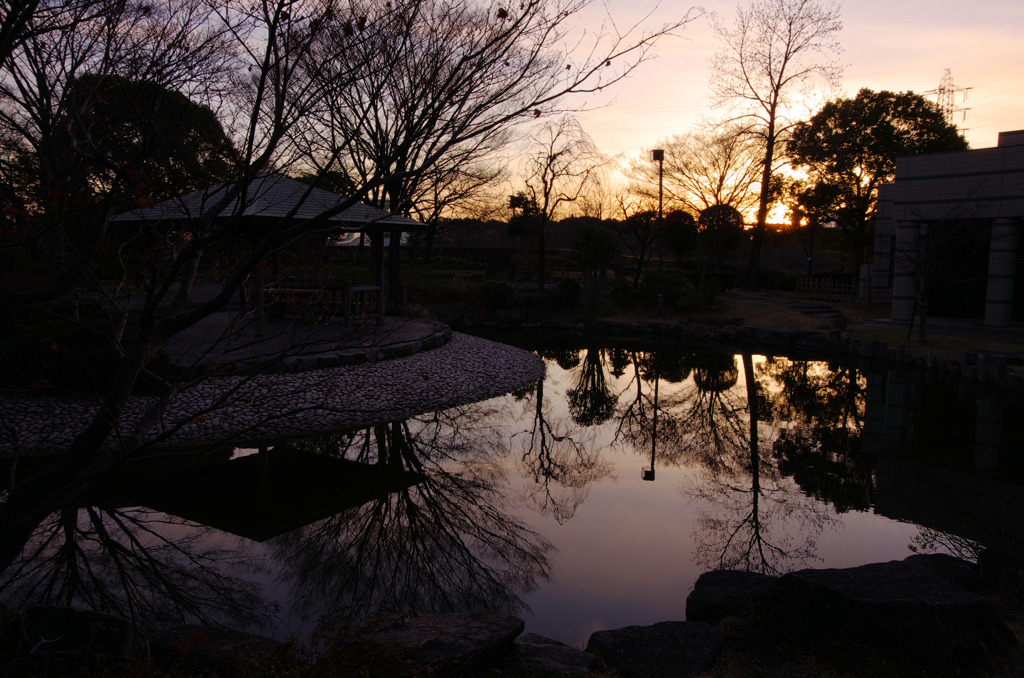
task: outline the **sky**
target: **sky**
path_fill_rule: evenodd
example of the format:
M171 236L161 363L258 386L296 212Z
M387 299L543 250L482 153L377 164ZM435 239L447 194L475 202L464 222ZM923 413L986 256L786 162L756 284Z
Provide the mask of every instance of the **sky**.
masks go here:
M948 68L955 88L968 90L957 94L956 105L967 110L954 118L973 149L996 146L998 132L1024 129L1024 41L1020 32L1024 25L1024 3L1019 0L930 0L848 0L841 4L843 27L837 38L843 50L838 59L844 66L842 84L836 96L853 97L859 89L925 92L937 90ZM709 102L710 59L720 45L709 20L702 17L657 44L655 58L640 65L627 80L585 102L594 109L577 115L601 152L611 156L637 154L674 135L693 131L703 118L714 117ZM693 5L683 0L597 0L576 18L594 27L610 13L619 29L643 19L651 27L683 17ZM730 21L735 15L738 0L708 0L702 7Z

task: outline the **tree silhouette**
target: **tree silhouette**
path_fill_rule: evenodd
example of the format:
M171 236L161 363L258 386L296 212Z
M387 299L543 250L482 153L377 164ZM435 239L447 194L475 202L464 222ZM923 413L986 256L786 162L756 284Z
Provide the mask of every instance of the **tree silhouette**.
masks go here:
M226 307L273 258L298 243L327 235L333 218L362 200L385 194L400 202L410 181L522 122L571 108L565 98L616 83L647 58L656 39L687 23L688 17L650 31L599 33L566 53L562 30L583 5L569 5L556 12L533 0L492 15L460 0L431 2L401 1L367 7L365 13L330 0L318 3L177 0L173 2L33 2L0 19L0 159L2 180L18 179L2 197L14 203L3 232L5 277L0 278L0 315L33 321L14 324L20 341L38 330L37 315L59 315L72 324L82 303L106 316L91 328L115 357L91 396L97 404L53 465L9 488L0 504L0 566L11 563L40 522L86 489L88 481L147 451L147 440L168 407L196 375L156 369L166 344ZM130 163L119 162L108 121L90 113L103 103L100 89L77 87L86 76L96 82L147 83L125 92L142 111L151 83L194 102L199 110L212 111L236 150L228 180L182 220L174 239L149 231L147 265L119 261L114 271L97 271L103 252L118 252L127 242L112 225L115 214L148 206L153 196ZM334 206L308 214L297 208L250 240L241 253L223 254L243 234L253 235L243 215L253 190L268 172L350 177L352 191ZM414 117L364 176L343 163L353 149L376 139L375 134ZM212 278L221 286L213 298L194 299L195 284ZM86 193L84 177L105 175L108 191ZM147 381L158 396L139 409L138 390ZM430 87L430 97L404 98L401 88ZM18 155L32 148L35 166L28 172ZM431 32L437 26L452 27L452 33Z
M826 218L836 223L845 235L853 254L854 271L858 271L865 258L869 242L868 224L875 211L879 186L894 179L897 157L947 151L965 150L968 144L955 126L948 123L937 104L913 92L873 91L864 87L855 97L830 101L809 120L794 127L787 149L794 165L810 172L819 196L826 193L831 199Z
M838 512L870 510L875 493L873 465L870 458L861 451L861 434L864 418L866 379L859 371L851 367L828 369L819 364L778 359L765 360L760 369L780 385L781 389L773 402L773 416L782 421L790 422L779 434L773 443L772 452L781 474L792 477L806 494L833 505Z
M713 61L713 89L717 102L738 107L728 121L740 126L745 134L756 139L759 149L761 175L756 223L753 230L750 255L743 282L745 287L754 287L766 226L768 213L775 187L774 176L780 164L778 156L785 150L783 145L794 123L789 117L797 96L804 95L806 87L819 78L830 84L837 83L841 70L834 57L838 52L835 36L841 28L839 4L830 0L782 0L775 2L754 0L738 8L733 25L717 23L715 28L723 44Z

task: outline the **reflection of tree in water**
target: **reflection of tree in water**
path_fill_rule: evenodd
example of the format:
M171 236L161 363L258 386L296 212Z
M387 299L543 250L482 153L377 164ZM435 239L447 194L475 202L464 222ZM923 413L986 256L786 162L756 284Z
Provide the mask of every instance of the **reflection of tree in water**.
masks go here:
M622 371L624 375L631 366L631 377L617 399L624 404L618 414L618 422L615 432L615 442L627 442L638 452L646 454L652 447L658 413L664 406L657 400L655 388L658 377L659 360L656 352L628 351L625 355L628 359L627 368ZM674 447L668 443L675 439L672 421L662 414L662 426L656 430L662 449ZM665 459L663 454L662 461L672 461Z
M537 355L543 359L550 361L554 361L561 369L568 371L574 368L580 364L580 351L574 348L557 347L555 348L545 348L536 351Z
M255 586L222 573L227 565L241 561L237 552L211 547L206 537L210 530L145 508L111 509L67 507L51 515L39 525L17 561L0 575L0 586L7 604L23 610L32 605L78 606L125 617L143 632L177 623L228 623L239 627L257 620L260 604Z
M335 438L334 454L358 461L384 465L422 474L420 483L275 539L271 545L284 567L282 575L303 598L295 603L307 614L357 619L380 608L434 611L518 611L523 605L520 595L535 588L537 580L546 577L548 544L543 538L504 512L503 477L478 438L467 434L466 422L475 420L468 407L420 419L384 424Z
M609 476L612 470L594 447L573 438L571 430L565 428L565 422L552 422L545 413L544 379L540 379L535 385L534 406L530 429L513 436L513 441L522 446L521 465L527 478L533 480L533 485L527 489L528 497L538 508L542 515L553 515L560 524L573 517L577 509L586 499L589 485L593 482Z
M617 378L623 376L627 367L632 363L632 351L619 347L607 349L604 354L608 364L608 368L611 375Z
M823 506L794 491L786 484L761 442L762 422L772 420L766 390L756 379L751 354L743 354L742 359L745 387L742 395L732 392L737 401L744 395L745 407L717 408L708 412L723 417L722 430L729 430L732 435L715 437L715 447L702 456L710 475L695 491L699 497L714 503L714 509L703 514L698 521L696 560L702 567L777 573L793 565L800 565L815 557L816 537L832 518ZM717 376L714 383L722 387L726 382Z
M735 451L747 448L747 441L743 413L748 405L734 389L739 377L734 355L715 352L702 352L691 356L693 390L688 393L679 393L681 410L679 425L684 434L681 438L677 457L684 462L695 462L716 475L731 475L741 470L744 465L737 463L738 457Z
M792 477L808 495L833 504L840 513L850 510L864 511L872 507L875 490L873 465L868 455L862 454L861 437L864 416L866 380L856 369L849 367L827 369L822 365L776 359L767 361L758 369L781 387L773 402L773 411L777 418L789 422L773 443L773 452L781 474Z
M625 403L620 411L616 439L628 442L639 452L646 454L651 448L657 416L657 464L678 465L695 462L716 473L725 473L733 457L720 454L720 450L743 446L743 426L736 413L746 408L745 402L736 402L730 389L736 382L738 374L733 355L708 352L694 353L678 350L653 352L632 352L633 376L620 398ZM659 380L679 385L672 389L655 389ZM655 393L659 401L655 409Z
M566 392L567 402L573 421L582 426L591 426L603 423L609 419L614 412L617 398L611 391L607 383L600 349L596 347L589 347L582 362L575 385Z

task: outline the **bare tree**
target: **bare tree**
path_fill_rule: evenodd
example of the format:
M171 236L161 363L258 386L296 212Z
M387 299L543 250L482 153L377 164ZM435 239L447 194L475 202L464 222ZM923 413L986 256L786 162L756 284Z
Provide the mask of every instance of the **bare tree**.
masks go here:
M539 290L544 291L546 246L545 235L548 227L565 204L574 202L583 193L595 170L603 162L592 141L575 118L566 116L544 124L533 140L536 149L527 161L526 170L526 195L537 207L535 230L538 250Z
M164 628L170 622L215 624L232 623L242 625L258 621L259 597L255 586L229 573L243 558L229 548L215 548L203 542L210 529L143 508L79 507L66 506L46 518L35 531L20 558L0 574L6 602L23 610L33 605L81 606L129 618L137 628L149 631ZM169 524L176 529L163 533Z
M76 323L69 306L42 306L82 288L106 323L85 328L102 339L112 359L92 397L97 404L56 463L7 487L0 497L0 566L11 562L40 521L84 490L90 480L148 449L152 432L169 403L193 382L179 374L154 371L153 365L168 341L223 307L267 259L307 237L328 232L328 220L372 193L420 174L457 149L465 149L520 120L556 109L567 94L593 91L616 81L648 57L655 40L685 22L640 35L602 35L582 54L565 54L560 41L569 18L583 7L583 2L528 2L515 10L503 9L474 31L445 33L449 50L437 86L447 109L426 100L392 99L390 112L441 125L443 131L410 124L398 138L395 151L352 181L349 197L311 216L300 214L298 204L271 229L250 231L242 220L258 176L267 171L336 171L351 147L379 131L372 102L392 75L422 76L403 61L420 50L432 24L416 23L426 16L441 18L443 7L414 1L364 5L336 0L256 0L166 0L162 2L111 2L100 10L90 3L38 4L31 15L12 24L20 33L4 38L9 52L0 75L0 134L5 144L35 160L10 193L21 199L20 220L11 227L11 261L33 261L33 267L4 274L0 311L13 327L32 335L35 313ZM129 166L120 166L93 141L90 113L102 90L76 91L75 84L81 76L155 82L213 111L237 153L226 183L175 224L151 223L130 239L111 225L112 214L146 204L151 195ZM191 290L204 276L215 277L221 286L213 297L189 304ZM503 86L477 67L488 59L510 64ZM128 407L143 380L156 394L139 413ZM144 249L143 261L128 261L120 256L127 245ZM57 262L48 275L40 274L36 261ZM424 138L431 139L417 156L405 152ZM87 190L59 190L68 177ZM88 181L101 170L110 178L101 186ZM547 74L520 82L511 76L537 72ZM342 96L369 86L364 97Z
M735 110L728 122L741 125L745 133L757 139L761 150L759 199L750 255L743 282L746 287L754 287L773 189L773 176L780 165L782 146L795 122L788 116L818 78L830 86L836 83L842 71L835 58L840 49L834 38L841 28L839 3L834 0L753 0L738 9L732 25L716 22L715 29L723 45L713 59L712 93L717 103L734 105Z
M750 137L742 133L742 127L727 127L720 129L675 136L659 144L665 151L664 174L663 178L665 198L668 205L696 214L713 205L731 205L743 212L755 206L757 201L754 189L760 178L759 150ZM641 195L657 199L658 174L656 166L647 161L632 161L629 172L633 179L629 190Z
M652 41L686 24L689 16L632 39L636 28L622 34L604 33L567 51L562 41L568 29L567 19L587 5L586 0L532 0L499 9L469 0L434 0L409 4L400 11L389 11L390 21L379 21L380 9L371 3L355 3L351 23L324 34L325 48L334 54L333 43L348 44L351 32L369 36L341 52L341 58L369 64L387 54L387 64L340 88L331 88L319 117L311 117L301 143L311 147L311 160L324 168L337 164L358 185L365 184L380 171L387 175L371 195L376 203L400 214L411 214L420 200L435 193L425 185L433 178L452 178L452 172L476 165L508 143L515 123L555 112L564 106L565 95L599 90L618 81L648 57ZM392 237L392 262L398 261L397 239ZM435 168L435 176L422 172L422 168ZM398 269L392 264L391 275L397 279ZM324 74L329 80L334 78L329 69ZM476 172L475 177L495 176Z
M644 271L659 249L661 241L661 226L656 209L651 209L650 201L642 198L638 199L627 195L620 195L617 200L621 218L619 233L621 241L633 260L634 264L633 287L638 288Z
M909 278L913 286L913 307L906 337L908 341L912 337L915 319L918 324L918 339L923 343L927 341L927 327L936 293L941 288L957 287L960 295L973 288L979 289L978 284L984 277L987 263L986 258L991 237L991 226L986 222L950 215L944 218L921 220L917 237L911 241L897 244L895 255L896 270ZM952 210L959 213L965 210Z
M423 236L428 254L441 227L442 218L456 214L484 214L495 209L493 197L495 187L506 174L505 164L479 157L453 157L450 164L437 164L426 171L419 191L411 197L413 215L424 225Z

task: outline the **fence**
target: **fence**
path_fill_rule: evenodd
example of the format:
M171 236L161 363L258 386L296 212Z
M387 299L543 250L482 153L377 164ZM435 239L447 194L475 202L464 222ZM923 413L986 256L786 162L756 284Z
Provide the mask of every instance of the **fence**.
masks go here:
M824 302L842 302L855 300L858 292L857 281L848 279L824 278L802 278L797 280L797 297Z

